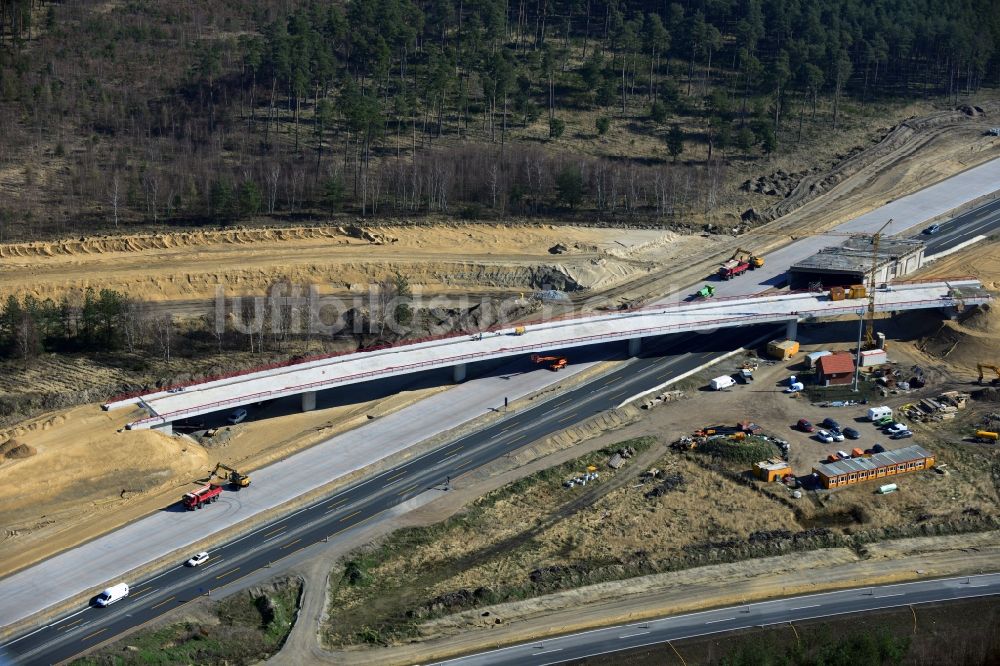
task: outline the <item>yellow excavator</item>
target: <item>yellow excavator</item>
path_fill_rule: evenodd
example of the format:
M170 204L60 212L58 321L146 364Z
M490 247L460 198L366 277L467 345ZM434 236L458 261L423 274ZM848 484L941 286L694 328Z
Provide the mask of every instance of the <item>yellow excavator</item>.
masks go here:
M249 475L243 474L229 466L219 462L211 473L210 478L218 477L224 479L228 479L232 489L237 490L248 487L251 483L251 479Z
M742 248L737 248L733 254L732 259L739 260L746 258L750 265L750 270L763 267L765 263L765 258Z
M978 376L977 383L982 384L984 381L984 370L991 370L996 373L997 377L991 380L992 385L1000 383L1000 367L989 364L977 363Z

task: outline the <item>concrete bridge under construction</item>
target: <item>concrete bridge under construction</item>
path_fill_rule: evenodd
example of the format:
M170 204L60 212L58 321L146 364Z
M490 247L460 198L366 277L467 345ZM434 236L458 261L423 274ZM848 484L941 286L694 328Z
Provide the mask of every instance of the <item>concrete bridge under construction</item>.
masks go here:
M451 366L455 382L464 381L467 363L617 341L627 342L630 356L638 354L644 337L766 323L787 323L786 337L795 339L798 322L863 313L868 307L867 299L831 300L828 292L785 293L715 299L681 304L658 305L626 311L557 319L479 333L457 335L363 352L346 353L283 366L259 370L162 391L116 399L104 405L105 410L137 405L148 411L148 416L128 424L128 429L171 429L174 421L282 397L301 395L303 411L315 409L317 391ZM891 313L919 309L940 309L953 312L964 307L986 303L991 299L977 279L962 279L892 283L875 290L875 311Z

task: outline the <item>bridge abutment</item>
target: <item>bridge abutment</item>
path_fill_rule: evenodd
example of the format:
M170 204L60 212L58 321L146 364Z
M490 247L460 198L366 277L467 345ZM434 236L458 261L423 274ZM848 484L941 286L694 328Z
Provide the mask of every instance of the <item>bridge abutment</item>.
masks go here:
M316 391L309 391L301 394L301 408L303 412L313 411L316 407Z
M173 435L172 422L166 422L166 423L152 427L152 429L167 435Z
M466 378L467 366L463 363L453 366L453 380L455 383L459 383L463 382Z

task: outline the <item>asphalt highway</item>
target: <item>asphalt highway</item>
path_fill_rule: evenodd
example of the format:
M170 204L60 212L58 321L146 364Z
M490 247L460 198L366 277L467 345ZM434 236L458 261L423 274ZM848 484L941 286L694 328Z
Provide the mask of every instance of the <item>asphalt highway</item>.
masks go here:
M78 609L51 623L0 645L0 664L50 664L60 662L208 592L230 583L295 552L372 519L388 509L426 491L446 492L449 480L545 436L608 409L631 396L654 387L765 334L770 327L750 327L705 334L687 334L647 340L643 354L617 370L524 411L513 412L491 426L448 443L420 457L317 502L213 550L209 561L196 569L179 565L144 581L130 581L131 595L107 608L87 607Z
M1000 594L1000 573L977 576L929 580L885 586L860 588L781 599L668 617L641 622L598 629L517 645L440 662L449 666L543 665L564 663L684 639L736 630L891 608L995 595ZM918 623L916 610L913 618Z
M933 235L919 234L914 237L926 242L925 255L930 256L946 251L960 244L980 236L989 236L1000 228L1000 199L996 199L978 207L965 212L947 221L940 223L940 231Z

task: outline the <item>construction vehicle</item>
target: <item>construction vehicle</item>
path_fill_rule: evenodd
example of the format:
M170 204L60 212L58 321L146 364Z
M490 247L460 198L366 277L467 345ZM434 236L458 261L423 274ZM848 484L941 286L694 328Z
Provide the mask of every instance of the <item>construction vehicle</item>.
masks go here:
M718 271L718 276L724 280L729 280L744 273L750 269L750 262L746 260L731 259L721 265Z
M513 331L513 335L518 336L526 335L525 334L527 329L523 326L516 326Z
M750 265L750 270L755 270L764 266L765 262L764 258L741 248L737 248L734 253L732 259L740 259L745 257Z
M981 385L984 381L984 370L991 370L995 372L998 377L991 379L991 384L996 384L1000 383L1000 367L989 364L977 363L978 376L977 383Z
M217 477L228 480L233 490L237 490L248 487L251 483L251 479L248 475L244 474L229 466L219 462L211 473L209 479L210 482L212 478Z
M553 371L557 371L567 366L568 362L568 358L561 356L545 356L537 354L532 354L530 358L533 363L540 364L548 364L548 368Z
M714 296L715 290L712 285L704 285L696 294L697 298L706 299L710 298Z
M185 494L182 498L182 504L188 510L200 509L206 504L213 503L217 501L222 492L221 486L213 484L208 484L197 490Z
M890 218L887 222L880 227L878 231L871 235L872 255L872 261L867 288L868 305L865 332L864 350L876 349L880 347L879 343L874 334L875 300L876 279L878 270L879 246L884 229L892 223L894 219Z
M1000 435L996 432L981 430L977 430L974 437L975 441L985 443L997 443L1000 439Z

